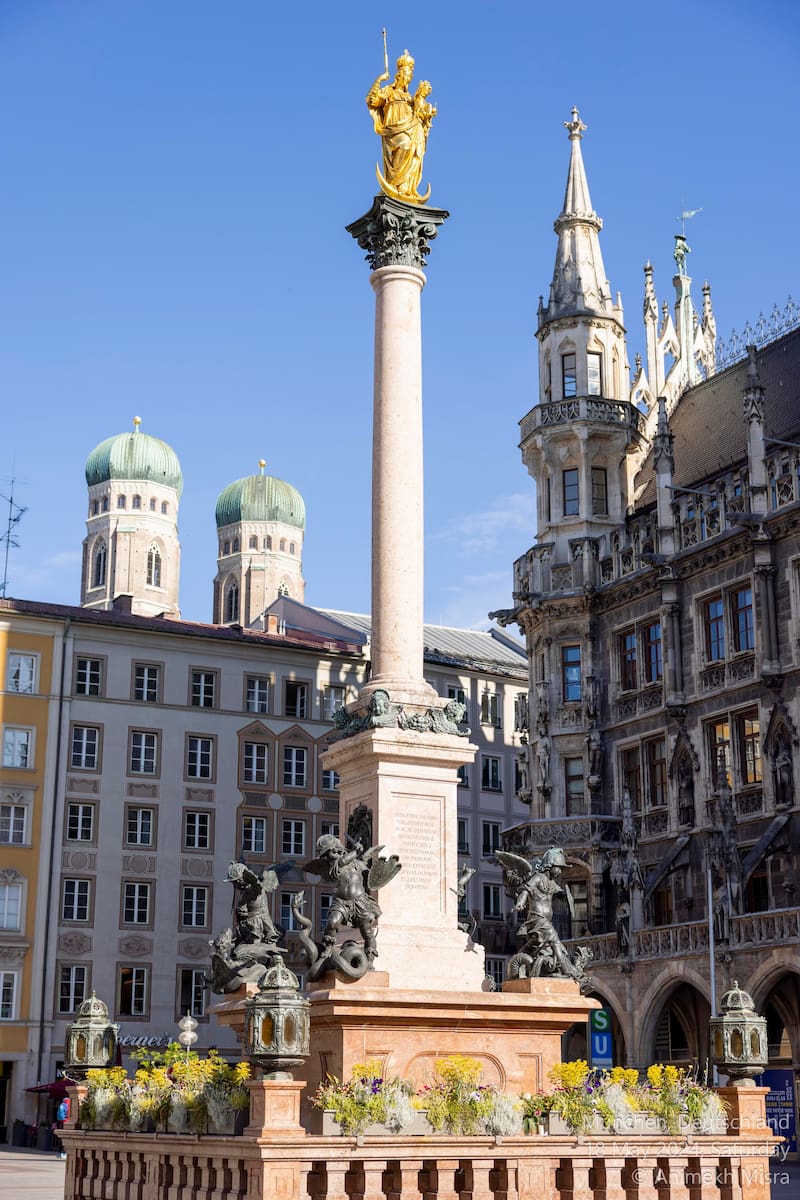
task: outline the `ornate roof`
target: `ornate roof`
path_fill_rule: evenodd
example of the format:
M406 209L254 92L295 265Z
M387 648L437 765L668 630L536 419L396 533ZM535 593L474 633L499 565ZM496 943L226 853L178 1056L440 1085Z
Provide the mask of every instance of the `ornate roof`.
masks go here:
M280 479L263 474L263 459L260 464L261 473L245 477L228 485L218 497L215 513L217 528L245 521L277 521L303 530L305 526L305 506L302 496L292 485Z
M113 480L149 481L174 488L180 496L183 488L183 479L178 457L170 446L163 441L140 431L140 419L136 417L132 431L115 435L104 440L92 451L87 460L85 470L86 481L89 486Z

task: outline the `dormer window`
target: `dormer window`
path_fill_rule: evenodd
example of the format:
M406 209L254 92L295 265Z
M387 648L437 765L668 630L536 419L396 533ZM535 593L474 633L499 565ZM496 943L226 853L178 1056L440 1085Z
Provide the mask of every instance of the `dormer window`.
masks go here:
M587 352L587 391L589 395L602 396L602 357L601 353L595 352Z
M576 353L567 353L561 355L562 369L562 393L564 398L569 398L577 396Z

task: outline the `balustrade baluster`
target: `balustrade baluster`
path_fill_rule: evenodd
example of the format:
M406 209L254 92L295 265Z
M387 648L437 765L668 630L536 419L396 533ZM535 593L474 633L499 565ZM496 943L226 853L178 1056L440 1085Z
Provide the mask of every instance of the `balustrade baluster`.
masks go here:
M742 1189L739 1160L732 1158L720 1158L720 1165L721 1176L720 1183L721 1200L742 1200Z
M420 1173L424 1167L421 1159L404 1159L389 1162L386 1167L392 1171L392 1182L387 1192L388 1200L419 1200L420 1194Z
M517 1161L508 1159L495 1160L495 1200L519 1200Z
M658 1200L659 1192L655 1183L655 1175L658 1161L653 1157L642 1155L637 1158L634 1170L634 1178L637 1189L637 1200Z
M625 1169L625 1158L604 1157L603 1162L605 1173L605 1200L627 1200L627 1192L622 1180L622 1176Z
M582 1157L574 1156L572 1160L572 1200L593 1200L594 1192L591 1184L590 1175L594 1165L594 1160L590 1157Z
M385 1160L375 1159L377 1160L366 1160L360 1164L359 1169L360 1178L358 1188L361 1194L361 1200L385 1200L384 1183L384 1174L388 1166Z
M665 1196L668 1188L669 1200L690 1200L690 1190L687 1178L688 1159L683 1156L672 1156L657 1159L656 1182L660 1195Z
M344 1161L327 1160L324 1165L324 1173L325 1177L324 1190L320 1193L324 1200L351 1200L346 1185L346 1176L350 1168L350 1162Z
M699 1186L694 1186L694 1200L720 1200L720 1189L717 1181L719 1166L719 1157L704 1156L691 1162L696 1163L699 1173Z
M471 1200L494 1200L490 1184L490 1174L494 1168L494 1160L473 1158L465 1162L466 1189L469 1193Z
M424 1200L459 1200L458 1192L456 1191L455 1178L460 1165L458 1159L437 1159L432 1161L428 1164L428 1178L427 1189L424 1195Z

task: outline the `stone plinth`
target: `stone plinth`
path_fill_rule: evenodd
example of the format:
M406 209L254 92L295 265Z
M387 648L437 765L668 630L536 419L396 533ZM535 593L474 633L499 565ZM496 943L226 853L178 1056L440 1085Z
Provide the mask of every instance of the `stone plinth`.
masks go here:
M348 1079L353 1065L374 1056L382 1062L384 1077L399 1075L422 1082L431 1074L435 1058L456 1054L470 1055L483 1063L483 1082L494 1083L511 1094L544 1089L550 1068L561 1061L561 1036L574 1022L586 1022L590 1010L600 1006L597 1001L581 996L577 984L570 980L552 979L520 980L501 992L471 992L395 989L383 972L373 972L356 983L337 979L326 988L320 983L310 994L312 1052L303 1073L310 1097L327 1074Z
M304 1136L306 1131L300 1126L300 1105L301 1093L305 1086L305 1082L293 1080L277 1080L259 1078L248 1081L247 1085L250 1095L250 1122L244 1131L244 1135L259 1140L279 1140L289 1135Z
M392 987L481 992L485 977L484 950L458 929L457 868L457 767L472 761L477 749L462 737L380 728L337 742L323 755L324 766L339 773L341 828L346 829L349 815L360 804L365 804L373 813L373 844L385 846L385 854L398 854L403 867L397 876L376 895L383 914L379 922L377 970L388 973Z

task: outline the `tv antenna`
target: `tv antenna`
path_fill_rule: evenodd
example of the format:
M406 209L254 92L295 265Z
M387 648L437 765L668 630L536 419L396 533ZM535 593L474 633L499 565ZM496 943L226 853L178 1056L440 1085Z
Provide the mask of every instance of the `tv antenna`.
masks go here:
M14 498L14 489L17 482L16 477L11 477L9 495L0 494L0 501L5 501L8 505L8 513L5 531L0 537L0 545L4 545L3 575L0 584L0 597L5 598L7 593L9 552L11 548L19 548L19 543L15 536L15 530L28 508L19 505Z

